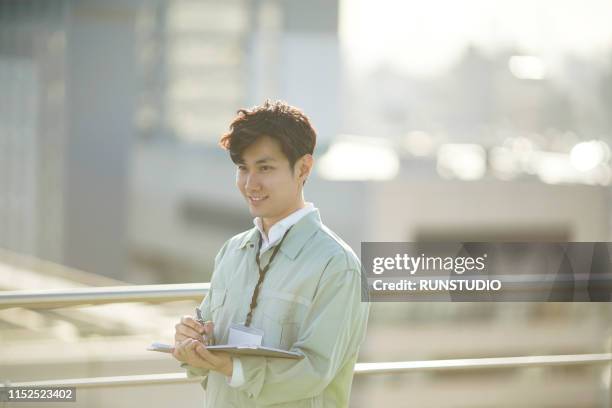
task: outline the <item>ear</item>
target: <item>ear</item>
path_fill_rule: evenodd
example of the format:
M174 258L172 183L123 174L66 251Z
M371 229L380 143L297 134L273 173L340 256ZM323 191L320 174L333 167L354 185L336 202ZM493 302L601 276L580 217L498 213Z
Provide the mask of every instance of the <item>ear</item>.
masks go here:
M306 154L299 159L296 163L296 168L298 173L298 177L303 183L307 179L310 174L314 163L314 157L310 154Z

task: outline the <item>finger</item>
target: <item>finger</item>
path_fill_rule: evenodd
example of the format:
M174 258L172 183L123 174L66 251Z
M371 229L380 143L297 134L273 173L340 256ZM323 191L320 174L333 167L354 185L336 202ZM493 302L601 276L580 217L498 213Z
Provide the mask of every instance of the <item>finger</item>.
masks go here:
M214 325L212 321L206 321L203 326L204 332L206 335L211 336L213 335L214 331Z
M208 321L204 323L204 327L205 333L207 340L206 345L214 345L215 343L214 330L214 325L212 321Z
M188 349L192 343L193 342L197 341L196 340L192 338L186 338L182 343L184 350L188 350Z
M191 337L181 333L176 333L175 336L175 343L178 343L183 341L188 338L193 338Z
M194 330L199 333L203 333L203 325L196 320L191 316L186 315L182 317L181 322L184 325L188 326Z
M177 344L176 347L177 348L179 349L181 353L185 353L187 350L187 348L190 343L193 339L189 338L187 338Z
M201 334L199 333L189 326L185 325L179 322L175 327L175 342L181 341L188 337L199 339L201 339Z
M187 362L187 357L185 351L184 353L184 349L177 349L175 352L176 356L179 361Z
M192 340L186 345L185 350L186 354L189 358L197 360L200 360L207 361L201 357L196 351L198 347L203 347L203 343L193 340Z
M182 322L185 325L191 328L201 334L204 330L203 324L191 316L184 316Z
M183 359L188 360L193 359L195 356L195 352L193 351L193 347L195 347L191 344L198 342L196 340L189 338L187 338L181 342L179 346L180 351L180 355Z
M207 361L212 364L213 364L218 361L218 358L202 344L197 344L194 350L198 355L201 358Z
M195 330L189 326L184 325L180 325L175 336L178 335L182 335L185 337L193 338L193 339L201 341L203 337L201 333Z
M174 349L174 353L176 353L178 355L181 351L181 345L180 347L181 342L180 341L176 341L178 342L175 342Z
M192 349L190 349L189 356L189 361L193 361L195 365L199 367L214 370L216 366L212 362L207 360L200 355L197 351L198 348L203 346L201 343L195 342L195 347Z
M185 362L185 356L183 342L179 342L175 344L173 355L177 360Z
M211 357L212 357L211 353L207 350L205 346L201 345L197 345L194 350L194 351L198 356L201 359L208 362L208 363L212 365L212 362Z
M212 322L207 322L205 323L204 324L204 336L203 334L204 340L203 342L205 346L206 346L214 344L213 337L213 329Z

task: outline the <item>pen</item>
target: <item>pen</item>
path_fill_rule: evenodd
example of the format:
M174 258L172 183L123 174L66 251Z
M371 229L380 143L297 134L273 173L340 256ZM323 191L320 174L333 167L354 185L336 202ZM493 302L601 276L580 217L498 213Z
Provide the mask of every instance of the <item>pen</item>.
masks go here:
M210 321L206 322L204 320L203 315L199 307L196 307L196 312L197 318L196 320L203 325L206 326L207 323L211 323ZM214 339L213 335L209 336L206 334L204 335L205 339L205 345L214 345Z
M199 307L196 307L196 309L197 321L201 323L202 324L206 323L204 322L202 313Z

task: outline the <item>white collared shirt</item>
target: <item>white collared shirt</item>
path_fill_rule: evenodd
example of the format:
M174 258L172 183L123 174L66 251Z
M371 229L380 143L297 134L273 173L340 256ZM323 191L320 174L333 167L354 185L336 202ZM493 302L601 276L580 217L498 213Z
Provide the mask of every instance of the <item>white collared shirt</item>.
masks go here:
M304 207L292 213L288 216L277 222L270 228L268 236L265 233L263 227L263 223L260 217L256 217L253 221L254 224L260 232L263 239L260 254L262 254L276 244L283 236L287 230L295 224L303 217L317 208L310 202L306 202Z
M270 229L268 235L265 234L262 221L260 217L256 217L253 221L255 226L259 231L263 240L260 252L262 254L279 242L289 228L296 224L298 221L311 212L317 210L312 202L306 202L304 207L296 211L274 224ZM231 377L227 377L228 384L233 387L238 387L244 384L245 380L242 365L240 359L236 357L233 357L233 372Z

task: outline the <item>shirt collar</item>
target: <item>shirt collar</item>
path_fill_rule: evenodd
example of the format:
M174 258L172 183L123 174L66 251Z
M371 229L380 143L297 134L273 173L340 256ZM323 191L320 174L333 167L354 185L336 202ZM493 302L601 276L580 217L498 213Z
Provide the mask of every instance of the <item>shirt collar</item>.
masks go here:
M321 228L322 223L318 209L314 207L299 219L288 234L280 249L285 255L294 260L308 240L315 232ZM257 244L260 234L258 228L255 227L250 230L245 235L239 247L241 249L245 248L249 243L252 248Z
M262 237L265 237L264 242L264 246L268 248L272 246L280 240L287 230L295 224L304 216L316 209L312 202L307 202L304 207L295 211L288 216L280 220L273 225L268 232L267 237L264 232L261 217L256 217L253 221L254 225L259 231Z

